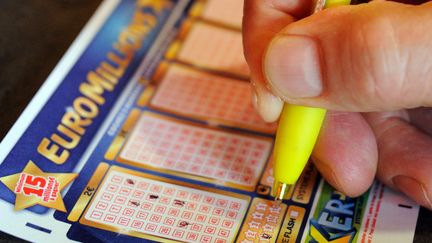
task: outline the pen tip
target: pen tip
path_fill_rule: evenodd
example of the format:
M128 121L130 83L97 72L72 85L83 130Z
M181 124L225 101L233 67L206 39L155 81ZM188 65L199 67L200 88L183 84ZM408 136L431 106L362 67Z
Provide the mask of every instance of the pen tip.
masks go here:
M288 199L292 187L293 186L276 180L275 181L272 188L271 195L271 196L275 198L275 201L279 201L279 202L285 199Z

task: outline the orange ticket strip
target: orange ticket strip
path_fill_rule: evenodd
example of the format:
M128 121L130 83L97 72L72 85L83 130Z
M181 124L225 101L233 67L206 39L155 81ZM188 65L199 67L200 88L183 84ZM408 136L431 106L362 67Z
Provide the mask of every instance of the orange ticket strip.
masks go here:
M236 242L240 242L244 243L249 242L275 242L287 207L284 203L277 204L273 201L263 199L259 198L254 198L251 206L242 228L239 234L238 238Z
M305 168L299 180L297 181L295 189L292 198L293 201L305 204L309 204L313 191L313 189L318 177L318 172L316 168L310 163L305 167Z
M249 75L249 68L243 54L242 39L241 32L212 25L201 21L197 21L190 25L190 22L186 22L189 29L187 35L181 44L178 42L174 42L167 52L167 56L168 58L176 55L176 60L203 68L236 75L240 77L247 78Z
M80 223L89 226L151 240L162 242L213 242L221 243L234 241L248 207L250 198L242 195L175 181L113 166L108 172L84 214L80 219Z
M207 21L218 24L235 28L240 29L242 25L243 9L243 0L208 0L206 1L198 1L194 6L190 14L194 17L199 17Z
M250 84L246 82L219 76L200 71L178 64L173 64L168 66L166 71L156 92L150 103L151 107L176 114L198 119L202 119L216 124L221 123L225 125L269 133L274 133L276 126L265 122L261 119L253 107L251 100Z
M262 176L260 182L260 184L266 186L270 187L272 186L274 181L273 172L273 160L274 159L270 158L268 163Z
M296 206L290 206L287 213L282 226L278 237L277 240L278 243L292 243L296 242L297 238L302 236L300 235L299 234L300 228L305 217L306 210L303 208Z
M104 156L106 160L114 160L124 143L126 139L126 136L132 128L138 119L141 113L141 111L137 109L133 109L128 116L121 129L119 133L114 139Z
M147 105L150 99L154 93L155 89L156 88L152 85L148 85L145 89L140 96L137 101L137 105L141 107L143 107Z
M79 218L92 197L103 177L107 171L109 167L110 166L106 163L100 163L90 180L81 194L81 195L74 206L67 219L70 221L74 222L78 221Z
M219 129L214 129L202 127L196 124L147 112L144 112L139 119L117 159L120 162L192 179L204 181L250 191L254 190L264 166L271 152L273 139L259 136L247 135Z

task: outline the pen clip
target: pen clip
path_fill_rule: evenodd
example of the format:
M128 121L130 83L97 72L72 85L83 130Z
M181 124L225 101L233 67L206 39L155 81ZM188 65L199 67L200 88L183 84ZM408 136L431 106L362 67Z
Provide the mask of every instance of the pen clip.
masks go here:
M315 0L313 7L312 13L315 13L320 11L324 9L325 8L326 0Z

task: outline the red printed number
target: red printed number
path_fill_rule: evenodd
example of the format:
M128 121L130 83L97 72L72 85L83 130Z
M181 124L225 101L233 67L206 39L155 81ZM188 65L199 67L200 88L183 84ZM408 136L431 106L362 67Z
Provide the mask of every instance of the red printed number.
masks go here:
M42 197L44 186L45 188L46 183L46 179L42 177L35 177L32 175L28 175L26 176L25 185L23 189L25 195L36 195L40 197ZM40 189L35 189L38 188Z

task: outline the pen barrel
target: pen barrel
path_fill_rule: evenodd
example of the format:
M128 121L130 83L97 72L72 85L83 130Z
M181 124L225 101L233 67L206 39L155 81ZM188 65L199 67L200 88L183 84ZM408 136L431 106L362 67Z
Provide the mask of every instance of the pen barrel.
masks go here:
M329 8L337 6L346 5L350 5L351 1L352 0L326 0L325 8Z
M325 109L285 104L282 112L275 143L273 156L274 166L274 179L287 184L295 184L302 172L311 154L321 128L326 113Z

